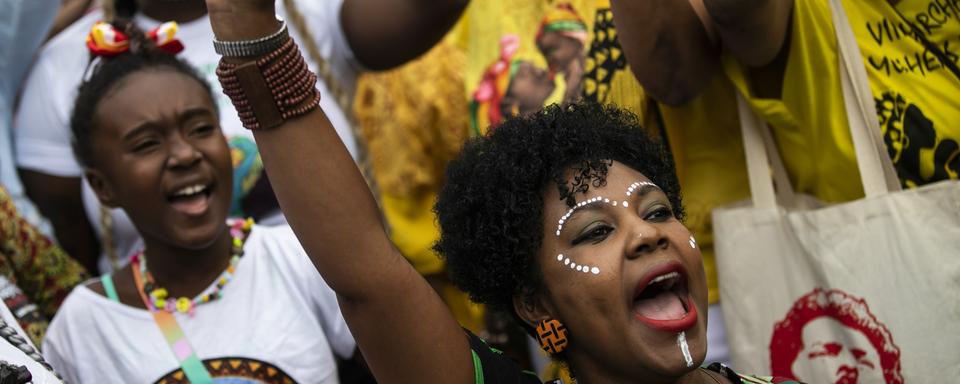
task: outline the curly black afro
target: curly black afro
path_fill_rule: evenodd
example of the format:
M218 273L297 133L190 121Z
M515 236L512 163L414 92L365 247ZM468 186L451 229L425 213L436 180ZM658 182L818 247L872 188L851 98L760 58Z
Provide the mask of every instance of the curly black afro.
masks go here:
M595 104L552 106L538 113L506 120L487 136L474 138L466 143L459 158L448 165L446 180L434 208L439 220L440 236L434 250L446 258L452 281L475 301L513 314L513 297L518 294L531 295L541 287L541 277L535 259L541 246L544 230L543 207L546 188L558 188L562 200L572 207L577 198L590 188L604 185L608 167L613 159L632 168L648 177L666 193L679 220L683 215L678 183L672 158L662 145L648 136L632 113L612 107ZM575 170L572 180L562 176L569 169Z

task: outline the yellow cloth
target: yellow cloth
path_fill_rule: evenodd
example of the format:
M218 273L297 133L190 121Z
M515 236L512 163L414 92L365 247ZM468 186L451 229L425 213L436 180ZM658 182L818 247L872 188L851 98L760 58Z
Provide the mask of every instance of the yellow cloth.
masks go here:
M903 184L910 187L948 178L956 179L960 168L960 150L957 143L960 133L960 81L915 39L903 33L910 30L886 0L844 0L843 4L863 56L885 141ZM838 52L828 3L823 0L795 0L789 51L780 100L755 98L750 90L744 68L728 56L724 60L725 70L736 85L750 95L751 107L772 125L789 174L797 190L830 202L846 201L862 197L863 193L846 119L838 69ZM923 28L930 26L925 36L955 61L960 55L960 3L944 0L902 0L896 5L904 16Z
M698 97L683 107L675 108L661 106L661 111L676 164L678 177L681 185L686 217L685 224L694 235L701 250L708 284L709 304L717 303L719 298L714 251L711 212L713 208L749 198L750 194L733 85L723 76L718 74Z
M518 45L510 60L514 62L520 61L528 63L538 70L549 71L550 66L543 52L538 48L537 37L543 23L567 22L571 25L562 29L571 44L581 44L578 60L573 60L575 66L582 61L582 75L574 77L581 80L582 91L578 95L588 100L617 105L638 114L642 119L647 117L647 96L632 74L617 42L609 0L572 0L566 1L544 0L515 1L509 0L485 0L471 2L460 24L453 32L451 38L466 52L465 95L467 100L474 100L485 73L502 57L501 41L504 37L515 36L518 40ZM567 97L565 68L553 67L555 90L540 102L544 105L563 102ZM574 35L577 18L587 27L587 38L585 42ZM486 121L483 117L478 130L483 133L492 121ZM507 89L496 89L501 93L506 93ZM482 105L478 108L498 107Z
M423 57L400 68L386 72L364 74L359 80L354 108L361 135L369 150L374 177L379 189L383 212L391 231L391 239L400 251L422 275L435 275L443 273L445 263L430 249L439 236L432 209L447 162L455 156L468 135L466 99L462 99L464 56L453 44L441 43ZM483 325L483 308L470 302L468 297L444 279L443 284L437 289L462 326L478 333Z
M365 74L359 79L354 108L361 133L370 153L373 173L380 191L384 212L391 229L392 240L420 273L427 275L441 272L444 264L430 248L439 236L431 209L441 182L446 163L456 155L467 136L466 102L462 97L462 71L465 56L451 44L441 43L422 58L393 71Z

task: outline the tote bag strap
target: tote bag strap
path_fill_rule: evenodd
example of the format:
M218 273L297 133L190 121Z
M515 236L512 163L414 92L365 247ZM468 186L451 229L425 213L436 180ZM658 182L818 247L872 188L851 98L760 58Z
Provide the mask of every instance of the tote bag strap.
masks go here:
M746 159L750 189L754 207L770 209L775 208L779 199L780 205L795 206L795 193L784 166L778 149L773 139L771 131L765 122L751 109L743 95L737 90L738 112Z
M839 53L839 63L843 96L847 117L865 195L869 198L885 195L890 192L900 191L901 187L893 164L887 153L882 137L876 110L876 105L872 95L864 63L855 36L840 0L829 0Z

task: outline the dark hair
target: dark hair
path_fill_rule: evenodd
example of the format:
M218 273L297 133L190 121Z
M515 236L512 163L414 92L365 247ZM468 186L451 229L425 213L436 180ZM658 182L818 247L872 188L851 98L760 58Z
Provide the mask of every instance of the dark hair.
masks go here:
M577 194L605 184L608 167L613 159L640 172L662 188L668 197L678 219L684 217L673 160L663 146L649 137L640 125L636 116L627 111L597 104L581 104L562 107L554 105L534 114L507 119L487 136L474 138L466 143L459 158L448 165L447 180L439 195L434 209L438 217L441 236L434 249L447 260L449 272L454 283L475 301L513 314L512 298L516 294L530 295L541 287L541 276L534 260L542 243L544 194L548 187L557 188L563 201L572 208ZM563 176L571 167L576 173L572 181Z
M138 10L137 4L136 0L114 0L113 3L114 12L116 17L126 19L132 19Z
M70 122L73 138L72 144L74 153L79 163L84 166L92 166L92 151L90 137L95 127L94 115L98 105L105 95L125 78L134 73L147 70L169 70L186 75L201 84L213 100L215 100L210 85L187 63L166 52L156 49L153 43L144 37L143 32L127 25L125 28L130 39L131 51L111 58L106 58L90 63L95 67L88 69L93 74L80 85Z

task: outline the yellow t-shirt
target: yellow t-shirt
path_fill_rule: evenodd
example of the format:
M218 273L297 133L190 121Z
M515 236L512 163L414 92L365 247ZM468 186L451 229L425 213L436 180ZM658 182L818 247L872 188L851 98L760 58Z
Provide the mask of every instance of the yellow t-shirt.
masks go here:
M701 251L708 284L709 303L715 303L720 299L716 271L711 213L714 208L749 198L750 194L745 162L745 157L739 125L734 87L725 76L717 74L698 97L682 107L675 108L660 105L661 112L677 168L677 173L681 186L686 217L685 224L696 238Z
M465 76L467 100L471 102L471 123L474 134L484 134L489 126L505 116L532 108L581 98L607 104L614 104L638 114L642 118L646 117L647 97L630 70L619 44L608 0L531 0L527 1L485 0L471 3L453 37L467 54L467 66Z
M938 58L910 33L911 29L892 6L883 0L843 0L843 5L857 40L867 72L885 142L903 185L911 187L945 179L956 179L960 170L960 81ZM839 77L837 44L828 3L823 0L795 0L791 36L781 99L756 99L750 90L744 68L728 56L724 61L724 67L733 82L748 95L753 109L772 125L789 174L797 190L831 202L846 201L862 197L863 193L847 123ZM905 18L920 28L924 36L955 63L960 55L960 4L955 0L902 0L895 6Z

